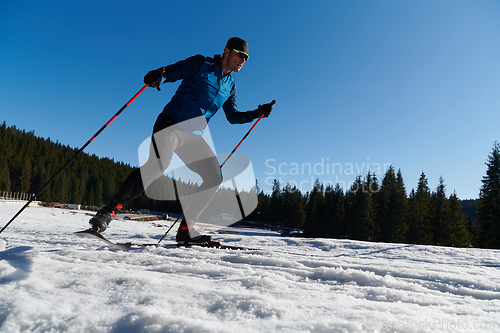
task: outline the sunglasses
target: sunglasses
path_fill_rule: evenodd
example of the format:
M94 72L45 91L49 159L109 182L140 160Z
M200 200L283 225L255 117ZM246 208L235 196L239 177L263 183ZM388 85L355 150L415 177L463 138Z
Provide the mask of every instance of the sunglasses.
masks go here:
M232 49L238 56L246 61L249 59L248 53L247 55L245 52L234 49Z

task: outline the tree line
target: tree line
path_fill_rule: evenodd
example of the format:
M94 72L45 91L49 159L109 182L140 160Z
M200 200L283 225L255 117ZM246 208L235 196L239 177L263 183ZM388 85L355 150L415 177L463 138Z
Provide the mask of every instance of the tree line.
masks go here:
M296 188L288 184L283 187L275 179L272 194L266 195L262 191L259 195L259 217L265 221L271 222L278 221L289 228L302 228L306 237L340 238L367 241L390 242L464 247L472 244L472 228L468 216L462 212L460 201L455 193L447 197L445 193L445 184L441 176L437 189L433 192L428 186L428 180L422 172L416 189L407 194L401 171L396 172L391 165L380 182L374 173L368 173L365 177L357 176L351 187L346 191L338 185L324 187L318 180L312 190L304 195Z
M32 131L19 130L15 126L7 127L5 121L0 128L0 196L7 192L29 193L36 194L60 168L63 164L73 156L78 150L47 139L36 137ZM129 165L106 158L102 158L82 152L39 196L37 200L49 202L72 203L100 207L109 200L117 191L121 184L134 168ZM150 199L146 195L142 195L128 205L124 209L147 209L172 212L181 212L181 207L176 201L158 201ZM181 192L190 192L193 185L177 182ZM174 191L167 188L166 191Z
M268 222L279 222L287 228L302 228L306 237L342 238L356 240L464 247L473 246L488 248L500 248L500 145L496 141L486 163L487 169L478 200L468 200L460 201L456 193L447 196L445 190L446 186L441 176L436 190L429 189L427 176L422 172L416 188L407 193L401 171L395 172L394 166L390 166L379 183L375 173L369 173L364 177L358 176L350 188L346 191L338 185L324 187L318 180L311 191L303 194L296 188L289 185L281 186L278 180L274 180L272 194L259 193L259 205L252 218Z

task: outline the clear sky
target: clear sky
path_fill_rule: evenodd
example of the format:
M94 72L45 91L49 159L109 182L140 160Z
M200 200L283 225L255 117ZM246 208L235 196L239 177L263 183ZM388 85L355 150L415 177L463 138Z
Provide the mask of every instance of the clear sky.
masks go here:
M271 116L261 121L238 151L250 157L261 189L268 190L273 178L296 185L304 194L316 178L325 184L338 182L347 186L359 172L365 177L368 167L381 179L388 165L401 169L408 193L415 187L422 171L427 175L431 189L435 190L440 176L444 178L448 196L455 191L461 199L476 198L486 169L485 162L495 140L500 140L500 2L483 0L357 1L127 1L2 0L0 4L0 121L74 147L80 147L131 97L143 86L143 76L149 71L196 54L211 55L222 53L227 38L238 36L249 42L250 59L234 77L238 87L237 102L240 110L245 111L276 99L277 103ZM148 88L85 150L89 153L138 166L137 148L150 135L155 119L179 85L163 84L161 92ZM210 122L210 131L218 153L230 152L252 124L230 125L221 110Z

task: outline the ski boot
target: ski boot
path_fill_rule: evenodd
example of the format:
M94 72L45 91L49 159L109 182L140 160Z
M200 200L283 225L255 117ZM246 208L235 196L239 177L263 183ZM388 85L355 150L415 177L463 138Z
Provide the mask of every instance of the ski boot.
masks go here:
M120 211L123 206L118 202L114 200L111 200L104 206L99 210L95 216L91 218L89 222L94 230L100 233L105 231L110 223L115 218L117 213Z
M177 232L176 241L180 244L197 244L212 243L212 237L207 235L201 235L192 225L188 226L185 218L183 218Z

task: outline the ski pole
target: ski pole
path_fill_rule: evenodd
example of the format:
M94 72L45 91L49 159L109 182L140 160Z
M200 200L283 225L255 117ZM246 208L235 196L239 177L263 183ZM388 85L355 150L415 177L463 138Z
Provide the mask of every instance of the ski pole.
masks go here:
M264 114L262 114L250 129L244 136L241 140L221 165L220 167L222 170L222 168L239 147L252 131L261 119L263 118ZM245 218L243 206L241 200L237 187L236 183L234 178L231 179L236 195L236 197L238 205L242 218ZM273 106L276 102L274 99L271 103Z
M113 120L133 101L150 85L147 84L142 88L126 103L122 107L115 115L111 118L74 154L49 180L35 195L31 197L29 201L14 215L11 219L0 231L1 234L34 200L45 190L68 165L89 145Z
M242 143L248 136L255 127L259 121L263 118L264 115L261 115L258 119L233 150L224 161L220 166L221 169L235 152ZM170 231L173 227L178 221L180 219L184 217L184 214L181 214L176 220L170 227L157 244L158 246L160 243ZM233 186L235 186L235 190L237 195L237 201L241 212L243 217L243 209L239 194L237 190L236 185L233 178ZM177 200L179 200L177 193L177 190L175 186L175 178L174 181L174 185L176 193ZM273 99L272 103L273 105L277 102Z
M178 221L184 217L184 213L182 213L175 221L170 227L160 240L158 241L157 245L161 244L160 243L164 238L170 231ZM176 201L179 201L180 204L179 194L178 196L178 191L175 178L174 171L172 171L172 177L175 195L176 197Z
M250 129L241 140L238 144L228 156L225 160L221 165L220 168L222 168L225 164L235 152L252 131L258 123L263 117L264 115L262 114ZM271 102L273 106L276 102L275 100L274 100Z

